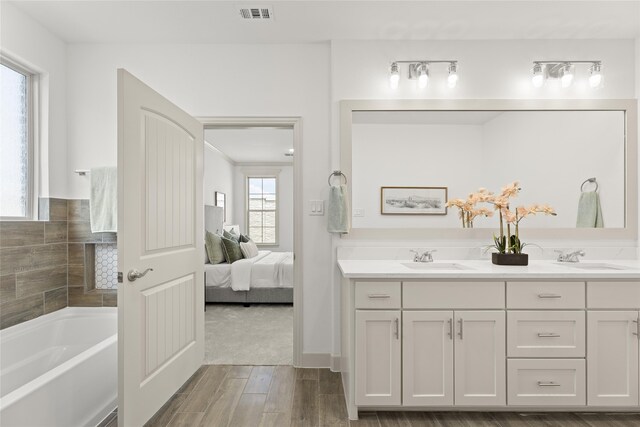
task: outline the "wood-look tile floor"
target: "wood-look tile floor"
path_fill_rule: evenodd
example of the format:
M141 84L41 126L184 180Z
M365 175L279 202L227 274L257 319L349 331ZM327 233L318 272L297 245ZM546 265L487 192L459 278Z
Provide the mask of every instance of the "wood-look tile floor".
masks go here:
M405 427L488 427L640 427L640 414L550 413L541 414L464 412L377 412L361 413L358 421L348 421L339 372L334 373L327 369L301 369L288 366L254 366L203 365L153 417L146 425L154 427L176 426L191 427L205 426L212 427L287 427L324 426ZM100 424L106 427L117 427L117 419L114 417Z

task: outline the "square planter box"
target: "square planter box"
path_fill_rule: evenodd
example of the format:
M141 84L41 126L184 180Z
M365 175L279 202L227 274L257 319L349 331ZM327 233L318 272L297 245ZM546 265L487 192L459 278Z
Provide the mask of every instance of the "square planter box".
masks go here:
M497 253L492 253L492 263L498 265L503 265L524 266L528 265L528 254L519 254L507 253L503 254Z

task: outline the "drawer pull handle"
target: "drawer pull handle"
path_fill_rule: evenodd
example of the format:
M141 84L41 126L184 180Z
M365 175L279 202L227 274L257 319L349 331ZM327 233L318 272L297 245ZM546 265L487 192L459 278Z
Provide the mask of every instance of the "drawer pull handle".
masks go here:
M386 299L390 298L390 295L386 294L367 294L368 298L375 299Z
M551 381L546 382L544 381L538 381L538 386L543 387L557 387L561 386L561 384Z
M459 333L459 337L461 341L463 338L463 329L464 325L463 320L461 317L458 321L460 326Z
M451 339L453 339L453 320L451 317L448 321L449 330L448 333L448 337Z
M399 339L399 318L395 318L395 322L394 320L395 326L395 338L398 339Z
M557 299L562 297L562 296L558 294L546 293L540 293L542 294L538 294L538 298L543 299Z
M547 332L542 332L537 334L539 338L540 337L544 338L548 337L551 338L560 337L560 334Z

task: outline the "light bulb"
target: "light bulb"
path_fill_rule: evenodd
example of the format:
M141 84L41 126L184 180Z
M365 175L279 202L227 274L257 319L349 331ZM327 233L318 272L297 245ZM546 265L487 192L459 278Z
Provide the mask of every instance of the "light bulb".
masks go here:
M427 86L429 78L429 74L426 62L419 65L418 78L418 84L419 88L423 89Z
M566 64L564 68L563 69L561 79L561 85L564 89L565 88L569 87L572 83L574 77L573 66L570 64Z
M533 68L533 70L532 83L534 87L539 88L543 86L544 82L544 76L541 64L536 63Z
M397 89L399 85L399 80L400 78L399 73L398 64L394 62L391 65L389 79L389 81L391 89Z
M459 78L457 72L457 64L452 62L449 66L449 74L447 80L448 86L449 88L453 88L457 85L458 79Z
M595 63L591 66L590 71L589 83L590 87L595 88L599 86L601 84L602 80L601 67L599 63Z

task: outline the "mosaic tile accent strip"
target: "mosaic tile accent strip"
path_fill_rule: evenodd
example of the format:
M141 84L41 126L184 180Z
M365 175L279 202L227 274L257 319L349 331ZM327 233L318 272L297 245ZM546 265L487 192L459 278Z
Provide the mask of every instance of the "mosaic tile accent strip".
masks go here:
M95 285L96 289L117 289L117 244L95 244Z

